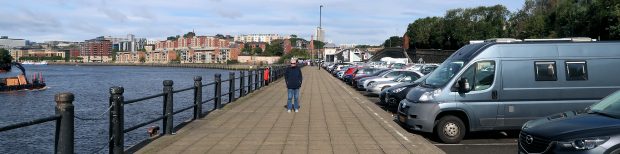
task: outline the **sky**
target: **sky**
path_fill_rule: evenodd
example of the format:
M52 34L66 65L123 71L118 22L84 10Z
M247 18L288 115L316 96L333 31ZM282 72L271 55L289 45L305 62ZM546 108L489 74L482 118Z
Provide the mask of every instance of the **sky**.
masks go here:
M164 40L169 36L181 35L193 30L198 35L206 35L210 36L218 34L231 35L267 33L273 33L287 36L293 34L309 39L319 24L319 6L323 4L322 13L322 26L325 31L326 41L338 44L365 44L378 45L391 36L402 36L406 30L407 25L416 19L431 16L442 16L450 9L482 6L503 5L513 12L523 7L524 0L8 0L0 2L0 35L40 42L56 40L73 41L82 41L100 36L108 36L123 37L130 33L138 37L156 40Z

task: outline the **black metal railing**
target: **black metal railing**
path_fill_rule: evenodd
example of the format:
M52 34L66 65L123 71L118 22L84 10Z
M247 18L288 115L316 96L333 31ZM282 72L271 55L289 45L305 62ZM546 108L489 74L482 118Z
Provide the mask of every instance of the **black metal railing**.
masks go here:
M269 72L269 78L266 80L263 79L265 68L260 68L247 71L240 71L240 77L235 77L235 72L230 72L227 80L221 80L221 74L215 74L213 82L203 84L201 75L194 77L194 86L178 90L173 90L173 80L167 80L163 81L163 92L149 96L125 101L123 95L124 91L123 87L119 87L115 86L110 88L110 101L111 111L110 109L109 134L110 139L109 146L109 153L119 154L125 152L124 145L124 133L132 131L158 121L162 120L163 134L157 135L172 135L175 127L173 122L174 115L188 110L193 109L193 113L192 120L202 118L212 111L221 109L225 105L235 100L263 87L266 85L265 82L272 82L280 78L284 75L285 66L272 66ZM129 127L125 129L124 120L124 105L130 104L147 100L153 99L163 97L163 112L161 116ZM174 111L173 107L174 101L174 94L194 90L194 100L192 105ZM214 97L203 100L203 88L213 86ZM214 105L212 109L204 113L202 105L212 101ZM222 93L222 84L228 82L229 87L227 93ZM222 97L228 96L228 103L222 105ZM235 87L237 80L239 83L239 88ZM235 97L237 91L239 91L239 97Z
M0 132L8 131L35 125L52 121L56 121L55 129L55 133L54 152L60 154L70 154L74 153L74 117L75 119L73 102L74 100L74 95L71 93L60 93L55 95L55 100L56 104L55 115L23 122L13 124L6 126L0 127Z

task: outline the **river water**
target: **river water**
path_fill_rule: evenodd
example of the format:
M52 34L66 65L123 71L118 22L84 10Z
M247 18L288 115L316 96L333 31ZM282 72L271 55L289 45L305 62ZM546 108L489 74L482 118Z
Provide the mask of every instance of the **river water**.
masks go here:
M74 103L76 116L75 123L75 153L107 153L108 129L108 115L107 110L109 106L109 88L113 86L121 86L125 88L125 101L163 92L163 80L174 80L174 89L180 89L193 86L193 76L203 76L203 83L208 83L214 81L214 75L218 73L222 74L222 80L228 79L230 71L225 70L194 68L144 67L126 66L80 66L58 65L48 65L46 66L25 66L29 78L33 72L42 72L48 87L44 90L34 91L24 91L5 93L0 93L0 127L15 123L54 115L55 109L54 95L61 92L70 92L76 94ZM54 139L55 121L8 131L0 132L0 153L52 153L54 149ZM125 128L153 119L162 115L162 98L157 98L146 101L125 105ZM174 105L175 111L193 104L193 90L174 95ZM125 142L126 148L148 138L145 127L125 134ZM174 116L174 126L192 117L192 109ZM213 85L203 88L203 101L213 97ZM12 72L0 74L0 77L16 76L20 70L14 68ZM228 83L223 83L222 88L222 94L228 92ZM212 103L203 104L204 111L212 108ZM146 126L161 126L161 121ZM224 104L228 99L223 99ZM238 70L235 75L239 75Z

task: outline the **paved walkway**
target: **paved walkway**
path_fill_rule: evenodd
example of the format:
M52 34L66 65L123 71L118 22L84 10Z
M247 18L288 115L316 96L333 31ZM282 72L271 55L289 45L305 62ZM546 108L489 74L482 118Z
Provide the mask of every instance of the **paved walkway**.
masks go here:
M277 153L293 153L297 154L310 153L426 153L444 153L422 137L408 132L391 120L391 115L383 110L343 83L332 77L323 70L318 70L314 67L307 67L303 69L304 81L301 90L301 108L299 113L286 113L284 106L286 102L286 92L285 83L281 80L227 106L223 109L215 112L204 119L196 120L178 131L176 135L161 137L138 151L137 153Z

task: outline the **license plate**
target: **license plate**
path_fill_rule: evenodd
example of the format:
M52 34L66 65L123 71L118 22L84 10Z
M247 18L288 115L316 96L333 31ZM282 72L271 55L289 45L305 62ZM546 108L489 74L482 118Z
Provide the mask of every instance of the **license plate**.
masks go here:
M402 115L399 115L399 121L403 123L406 123L407 117Z

